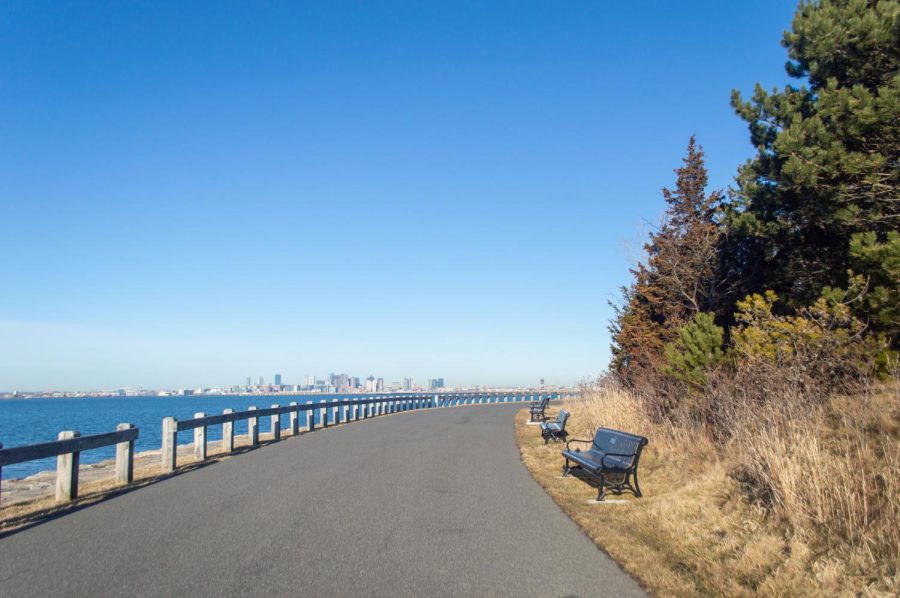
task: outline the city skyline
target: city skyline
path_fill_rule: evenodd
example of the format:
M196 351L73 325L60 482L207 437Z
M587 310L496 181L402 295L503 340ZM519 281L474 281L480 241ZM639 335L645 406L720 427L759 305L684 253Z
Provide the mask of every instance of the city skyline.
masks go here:
M252 383L252 376L245 377L245 384L227 385L205 385L171 388L126 387L120 388L63 390L59 389L0 389L0 398L60 397L145 396L213 396L236 395L321 394L325 395L340 394L366 394L420 392L441 392L458 390L543 388L571 388L575 385L564 385L546 384L543 378L537 384L496 386L459 384L447 385L444 378L429 378L426 384L417 384L412 376L405 377L400 381L386 382L384 378L370 374L364 380L357 376L330 373L321 379L314 375L303 376L304 384L285 383L281 374L274 374L272 383L265 383L265 375L258 375L256 384Z
M0 394L69 392L78 393L94 393L147 390L157 392L162 391L173 392L191 390L196 392L213 391L247 392L265 390L269 392L291 392L312 391L326 393L355 392L361 391L374 393L416 389L446 389L445 378L428 378L425 385L416 385L412 376L405 377L399 380L388 381L383 377L370 374L365 378L344 373L338 374L331 372L321 378L314 374L307 374L300 377L303 382L292 382L280 373L276 373L271 376L271 382L266 382L266 377L263 373L256 376L256 384L252 382L254 376L245 376L243 384L203 384L180 387L163 387L153 388L142 386L129 386L110 388L89 388L71 389L37 388L8 389L0 388ZM459 385L458 388L469 388L473 385Z

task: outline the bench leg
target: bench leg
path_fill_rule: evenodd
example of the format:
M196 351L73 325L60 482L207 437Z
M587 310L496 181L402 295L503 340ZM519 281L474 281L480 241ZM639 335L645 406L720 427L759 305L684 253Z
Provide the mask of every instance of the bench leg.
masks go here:
M565 459L565 464L563 468L563 477L567 477L569 474L571 469L569 463L568 459Z
M602 474L599 476L599 480L598 495L596 501L600 502L604 500L606 492L605 491L605 487L604 478Z
M633 473L634 485L635 496L639 499L642 495L639 486L637 474L637 473L636 469Z

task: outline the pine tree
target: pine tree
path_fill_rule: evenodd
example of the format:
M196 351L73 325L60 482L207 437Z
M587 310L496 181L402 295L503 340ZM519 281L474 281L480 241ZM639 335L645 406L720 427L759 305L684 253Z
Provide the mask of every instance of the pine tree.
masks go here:
M897 192L900 168L900 4L896 0L826 0L800 3L791 28L782 39L790 59L785 68L790 76L807 81L805 85L766 92L759 84L749 102L733 91L732 106L749 125L751 140L759 153L739 170L738 189L729 206L729 233L723 263L724 277L734 285L731 304L747 295L773 289L781 299L782 310L792 312L812 303L829 287L846 289L856 274L866 279L878 278L885 265L852 259L852 244L885 244L891 231L900 230L900 199ZM896 344L896 317L890 322L871 317L868 323L881 332L891 329ZM900 279L886 280L881 276L882 296L896 296Z
M669 375L700 388L706 386L708 371L722 363L725 357L723 349L724 329L714 324L714 314L701 312L696 314L692 320L677 330L678 337L675 341L667 344L665 348L665 353L668 365L665 371Z

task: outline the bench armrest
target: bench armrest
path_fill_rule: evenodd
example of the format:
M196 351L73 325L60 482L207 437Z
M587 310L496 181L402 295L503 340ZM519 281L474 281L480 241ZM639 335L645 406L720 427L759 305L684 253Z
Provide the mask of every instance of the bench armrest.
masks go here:
M631 459L631 463L629 467L633 464L635 455L633 454L606 453L601 460L601 466L606 467L605 463L605 459L612 456L619 457L625 457Z
M576 442L587 443L592 443L593 441L594 440L580 439L568 439L566 443L566 450L570 450L570 446L569 448L570 443Z

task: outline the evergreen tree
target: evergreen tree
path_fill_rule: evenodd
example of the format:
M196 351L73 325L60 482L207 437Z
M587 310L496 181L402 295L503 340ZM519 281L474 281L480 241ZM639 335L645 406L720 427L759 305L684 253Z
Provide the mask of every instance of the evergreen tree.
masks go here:
M718 301L717 280L719 227L715 219L722 194L718 191L706 195L708 180L702 150L691 136L682 167L676 169L676 188L662 190L667 207L663 223L645 245L646 261L632 270L634 281L630 287L623 289L623 304L615 307L617 315L610 327L613 339L611 368L628 384L633 385L640 380L652 382L665 366L664 346L677 337L677 329L702 311L709 311Z
M705 387L707 383L707 372L724 362L725 354L723 350L724 332L722 327L715 325L713 313L698 312L692 320L677 330L678 337L675 341L667 344L665 348L665 353L668 364L665 373L699 388Z
M732 106L749 125L752 140L759 153L739 170L737 191L729 206L729 233L723 261L723 277L734 285L729 306L749 293L773 289L781 300L782 309L792 312L815 301L828 287L847 289L857 275L879 287L880 298L896 297L900 278L889 279L890 264L872 262L871 258L891 255L889 250L865 252L867 259L853 259L851 248L890 246L889 233L900 229L900 200L897 193L900 163L900 4L895 0L824 0L799 4L791 29L782 39L790 59L785 68L790 76L806 80L806 85L767 92L758 84L750 101L733 92ZM896 311L872 318L872 305L868 306L869 325L896 338Z

